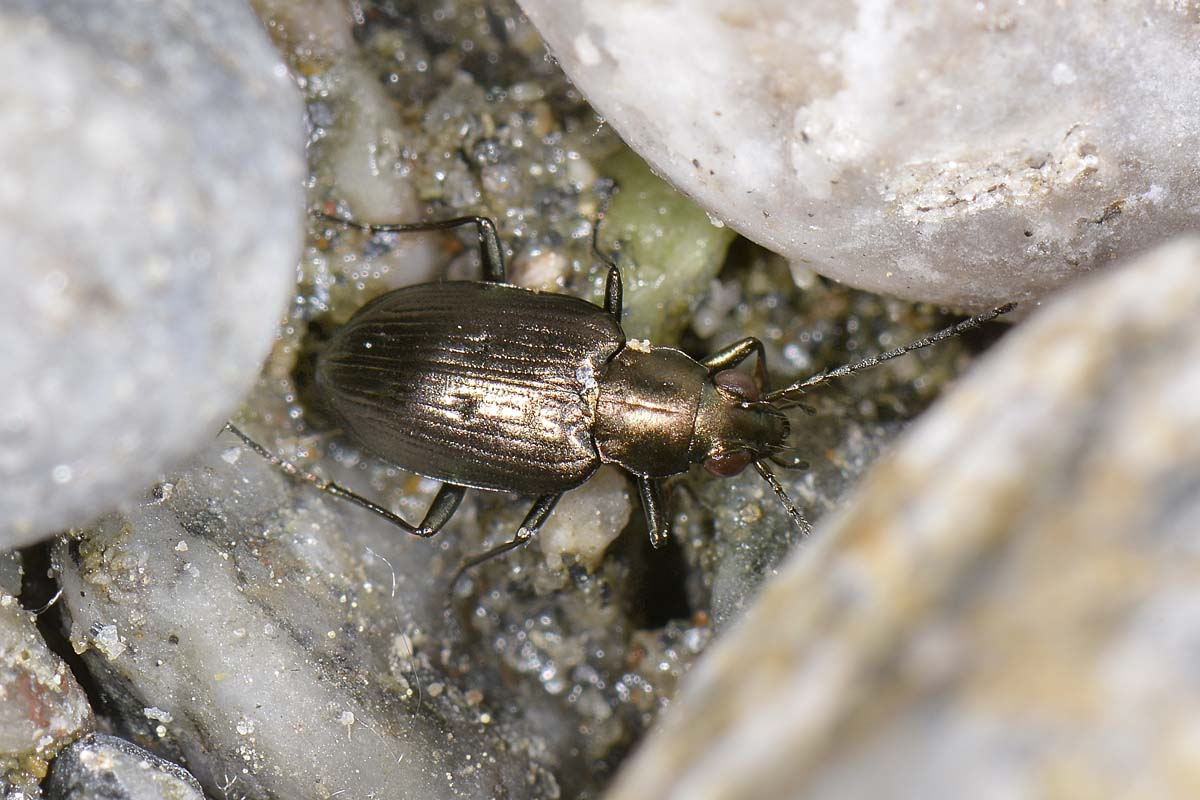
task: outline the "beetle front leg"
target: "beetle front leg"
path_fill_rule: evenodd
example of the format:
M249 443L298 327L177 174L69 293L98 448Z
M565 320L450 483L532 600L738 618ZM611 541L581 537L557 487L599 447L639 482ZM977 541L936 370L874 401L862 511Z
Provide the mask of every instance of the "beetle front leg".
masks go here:
M647 520L649 534L652 547L656 549L663 547L669 539L669 526L663 509L661 481L639 476L637 481L643 507Z
M755 380L761 393L765 395L768 391L768 375L766 365L765 349L761 341L755 337L748 337L728 345L700 362L704 366L708 368L710 376L722 370L734 368L753 354L757 354L755 370Z
M526 516L512 539L491 548L485 551L465 558L453 576L450 585L452 589L466 571L493 558L508 552L523 544L536 535L544 524L562 496L562 492L555 494L550 494L539 496Z

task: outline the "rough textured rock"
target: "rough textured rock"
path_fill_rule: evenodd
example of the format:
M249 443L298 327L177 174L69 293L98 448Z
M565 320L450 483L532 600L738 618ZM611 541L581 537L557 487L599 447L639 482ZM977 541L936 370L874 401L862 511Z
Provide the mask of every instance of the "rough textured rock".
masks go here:
M92 712L83 692L63 661L49 650L35 626L33 615L21 609L14 597L0 591L0 789L33 793L46 773L48 763L62 747L89 729L92 724Z
M1194 4L1127 0L1101 5L1000 2L871 3L702 0L612 4L554 0L520 0L568 74L628 142L662 174L717 217L800 266L873 291L941 303L982 307L1036 296L1094 267L1137 252L1200 223L1200 173L1193 154L1200 145L1200 37Z
M1194 724L1199 715L1200 561L1194 538L1200 519L1200 240L1182 240L1077 287L1031 317L903 437L895 452L876 465L852 498L783 569L738 626L697 664L658 730L625 769L608 798L864 797L978 796L999 791L1006 796L1193 796L1198 790Z
M394 527L291 481L226 435L196 464L157 487L155 496L56 546L71 641L112 700L108 711L124 731L185 765L210 792L261 798L323 798L343 789L361 796L479 797L549 794L524 736L485 701L477 675L461 674L440 649L448 587L440 548L398 535Z
M47 783L48 797L52 800L204 800L204 795L195 778L178 766L162 759L125 740L105 734L93 733L64 749L54 761Z
M0 121L0 224L7 247L0 268L0 326L5 340L0 375L0 544L13 546L91 518L143 488L155 474L209 438L248 387L271 341L293 279L303 213L303 115L294 88L253 14L241 5L205 0L164 5L156 3L18 0L0 9L0 79L6 99Z

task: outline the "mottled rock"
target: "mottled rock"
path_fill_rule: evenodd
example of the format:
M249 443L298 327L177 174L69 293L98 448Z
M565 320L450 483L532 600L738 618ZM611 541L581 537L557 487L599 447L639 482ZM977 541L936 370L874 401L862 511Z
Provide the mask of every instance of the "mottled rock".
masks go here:
M53 762L46 788L50 800L205 800L197 780L182 768L120 738L94 732L64 749Z
M1007 796L1194 796L1200 788L1194 767L1200 644L1200 561L1194 540L1200 511L1200 241L1188 238L1079 286L1032 316L902 438L896 450L873 468L857 493L769 583L743 621L697 664L658 730L619 778L610 800L634 798L853 797L974 797L998 790Z
M35 626L33 615L23 610L13 596L0 592L0 788L33 793L46 773L48 763L60 749L92 726L92 713L85 695L63 661L49 650Z
M926 301L980 307L1042 295L1073 276L1196 227L1200 219L1200 178L1193 155L1200 143L1200 38L1196 8L1189 3L1031 4L1016 0L982 3L842 3L687 1L612 4L550 0L520 0L569 75L630 144L672 183L738 231L805 267L861 288Z
M93 517L144 487L154 475L207 439L247 389L271 341L293 279L302 220L303 116L295 90L254 16L242 5L200 0L183 4L18 0L0 10L0 80L6 100L0 122L0 223L8 250L0 265L0 313L5 341L0 378L0 543L12 546Z
M628 299L623 308L622 326L629 338L641 338L660 344L675 343L709 284L718 275L735 234L730 228L715 225L702 211L648 170L644 162L626 150L600 164L601 171L615 181L618 189L602 223L598 246L619 264Z

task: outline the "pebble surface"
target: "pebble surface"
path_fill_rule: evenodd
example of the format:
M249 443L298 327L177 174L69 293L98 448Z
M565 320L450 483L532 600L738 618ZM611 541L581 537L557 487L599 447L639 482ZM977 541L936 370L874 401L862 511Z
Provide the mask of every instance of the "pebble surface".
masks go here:
M208 0L174 3L17 0L0 10L0 86L6 99L0 118L0 228L7 252L0 264L0 317L4 338L0 374L0 546L15 546L86 521L138 492L163 468L179 461L210 436L247 390L267 352L294 279L303 215L303 112L290 77L248 7Z
M64 749L55 760L46 785L48 796L54 800L204 800L203 792L195 779L183 769L129 742L107 734L92 733Z
M1200 145L1200 36L1194 4L1126 2L1099 5L986 2L873 3L699 0L609 4L567 0L520 0L574 83L643 158L698 204L746 236L789 258L797 270L811 269L861 289L953 306L980 308L1038 297L1091 269L1135 254L1200 224L1200 173L1193 155Z

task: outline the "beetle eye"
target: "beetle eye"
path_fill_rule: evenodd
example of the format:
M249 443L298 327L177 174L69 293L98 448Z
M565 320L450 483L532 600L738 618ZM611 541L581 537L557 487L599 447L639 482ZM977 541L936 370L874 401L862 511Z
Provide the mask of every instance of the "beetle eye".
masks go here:
M714 454L705 459L704 467L709 473L719 477L731 477L738 474L753 460L752 455L749 450L737 450L731 452Z
M724 370L716 374L713 378L714 384L726 394L745 402L753 402L758 400L760 395L757 385L751 377L743 373L732 370Z

